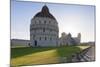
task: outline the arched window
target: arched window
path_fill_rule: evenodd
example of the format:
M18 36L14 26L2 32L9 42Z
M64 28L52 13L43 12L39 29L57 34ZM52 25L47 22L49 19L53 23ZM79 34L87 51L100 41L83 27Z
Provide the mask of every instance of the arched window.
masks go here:
M52 21L49 21L49 25L51 22Z
M51 28L49 31L52 32Z
M45 28L43 28L43 32L45 32Z
M35 36L34 34L33 37L33 41L35 37Z
M36 21L33 22L36 24Z
M46 20L45 19L44 24L46 24Z
M39 24L41 24L41 21L39 19Z
M41 41L41 36L40 39Z
M46 36L45 39L46 40L47 40Z
M52 40L51 36L50 39L51 40Z

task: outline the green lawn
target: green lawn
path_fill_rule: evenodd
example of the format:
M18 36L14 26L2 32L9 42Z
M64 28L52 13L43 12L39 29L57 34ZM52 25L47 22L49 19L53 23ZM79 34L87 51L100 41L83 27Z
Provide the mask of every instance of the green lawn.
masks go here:
M75 52L79 52L83 49L80 48L81 46L76 47L78 46L66 46L64 47L43 47L45 48L41 47L34 47L36 48L29 47L25 47L11 48L11 66L26 65L30 65L35 64L33 65L40 64L44 64L55 63L59 63L60 62L59 57L66 57L70 58L72 54L77 53Z

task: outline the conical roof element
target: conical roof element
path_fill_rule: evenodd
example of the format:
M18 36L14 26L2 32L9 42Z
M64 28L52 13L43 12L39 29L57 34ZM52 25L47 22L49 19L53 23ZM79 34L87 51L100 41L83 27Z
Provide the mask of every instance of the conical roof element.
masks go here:
M50 18L55 20L54 16L49 12L49 8L45 5L41 8L43 9L35 15L34 18L37 17L45 17Z

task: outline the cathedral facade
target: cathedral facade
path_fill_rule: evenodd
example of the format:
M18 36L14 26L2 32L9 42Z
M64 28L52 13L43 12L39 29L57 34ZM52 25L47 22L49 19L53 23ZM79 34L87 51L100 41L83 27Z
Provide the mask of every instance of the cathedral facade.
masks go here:
M41 8L43 9L35 15L31 20L30 29L30 38L31 44L34 48L35 47L41 46L39 47L44 46L42 47L46 46L44 47L49 46L57 46L58 44L59 35L58 37L59 32L58 23L55 18L49 11L48 7L45 5Z
M67 35L64 31L59 39L59 45L62 46L66 46L64 45L68 46L75 45L79 45L81 40L81 35L82 34L78 33L77 37L72 37L70 33L68 34Z

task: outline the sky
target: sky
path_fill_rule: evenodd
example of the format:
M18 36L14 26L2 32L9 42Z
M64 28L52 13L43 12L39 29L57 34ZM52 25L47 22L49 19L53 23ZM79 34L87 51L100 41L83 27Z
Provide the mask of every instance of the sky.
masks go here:
M83 5L67 4L62 4L46 3L46 5L48 6L50 12L56 19L58 23L59 29L59 37L60 37L62 32L64 32L68 34L69 33L73 34L72 35L72 37L77 37L77 34L80 33L81 33L81 42L95 41L95 22L96 24L95 19L95 6L91 5ZM34 15L40 11L41 11L42 8L45 4L45 3L33 2L16 1L11 1L11 39L28 39L29 41L30 37L30 26L31 20L34 16Z

